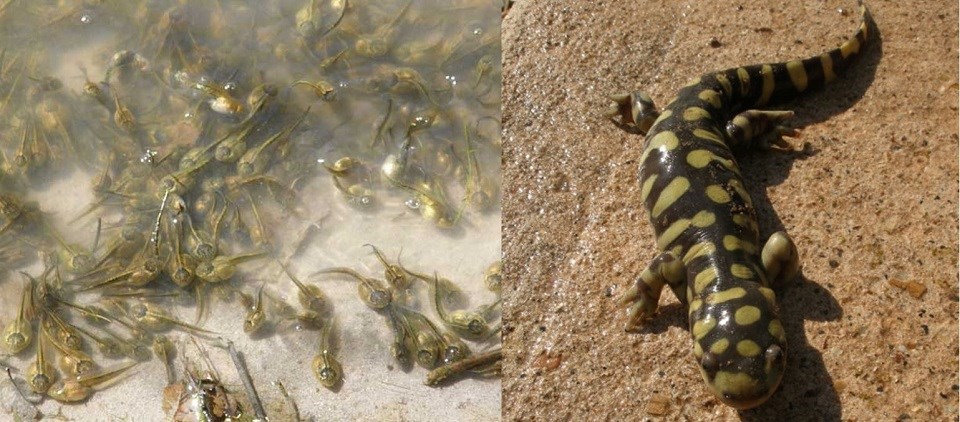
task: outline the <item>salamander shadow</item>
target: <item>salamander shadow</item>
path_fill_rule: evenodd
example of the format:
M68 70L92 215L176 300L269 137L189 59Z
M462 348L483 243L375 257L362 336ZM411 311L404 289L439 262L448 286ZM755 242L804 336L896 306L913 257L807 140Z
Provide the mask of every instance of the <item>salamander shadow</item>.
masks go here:
M804 329L804 321L839 321L843 313L841 306L828 290L821 285L822 280L811 280L801 273L794 284L778 294L781 310L781 318L786 332L788 344L788 361L783 383L770 400L758 408L739 412L741 419L746 421L795 420L840 421L842 416L840 400L832 379L824 364L820 351L829 347L824 339L823 344L810 345ZM838 81L828 89L800 99L796 107L797 114L790 124L801 127L827 120L832 116L851 108L862 98L874 79L882 53L882 41L875 23L871 23L869 30L874 36L859 63L853 66L843 79ZM817 155L819 148L831 148L830 144L811 148L810 141L805 141L804 149L798 152L775 154L758 151L746 151L738 154L738 161L742 163L743 175L756 207L762 240L775 231L784 230L789 234L767 194L767 188L789 182L788 176L795 160L801 160ZM798 248L812 247L800 244Z

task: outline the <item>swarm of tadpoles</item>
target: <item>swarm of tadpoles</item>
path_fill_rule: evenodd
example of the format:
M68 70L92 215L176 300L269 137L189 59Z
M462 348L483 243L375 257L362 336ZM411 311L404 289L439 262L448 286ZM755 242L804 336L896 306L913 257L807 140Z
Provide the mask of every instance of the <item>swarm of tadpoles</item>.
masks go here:
M499 324L491 326L489 321L500 314L496 309L500 304L498 283L488 285L498 298L494 303L480 306L474 310L459 309L452 311L447 308L449 303L461 303L465 301L460 289L451 281L436 274L428 275L405 267L399 262L390 262L374 245L369 245L383 267L383 279L376 276L366 276L350 268L336 267L319 270L314 274L351 279L357 283L359 298L371 309L384 315L394 335L394 340L390 347L392 357L404 368L408 368L415 362L422 367L430 369L460 361L472 353L463 339L484 343L492 341L498 342ZM430 320L423 312L412 307L409 300L417 279L425 287L434 311L440 318L439 325ZM498 261L490 266L484 278L491 279L500 278L500 266Z
M33 357L21 374L30 391L63 402L82 401L154 354L167 361L171 329L212 340L218 335L198 325L208 311L210 292L237 298L248 311L242 329L252 336L263 335L263 325L289 323L317 331L318 352L312 366L320 384L333 389L341 382L343 370L335 355L333 307L314 278L354 281L363 304L382 315L395 336L391 351L399 365L443 369L444 377L460 371L498 372L498 360L485 356L472 364L465 341L497 342L498 301L469 311L457 285L435 273L414 271L370 248L384 268L383 277L366 275L345 266L316 270L304 283L280 256L284 241L273 229L281 220L314 214L301 199L303 188L318 176L347 204L344 213L391 208L406 210L443 229L461 228L472 213L496 210L499 199L499 33L444 20L407 2L390 9L375 2L308 0L289 11L289 2L266 2L262 10L206 8L179 0L158 9L154 2L90 5L66 11L25 4L0 6L0 26L34 27L36 40L71 42L55 29L65 25L102 24L123 35L81 63L65 65L83 85L76 93L49 72L53 59L42 57L33 43L9 41L0 51L0 282L21 286L17 311L3 329L3 347L12 355ZM77 170L91 174L92 201L67 224L95 238L88 244L75 243L60 230L65 213L40 207L31 194ZM275 296L264 282L245 284L240 267L251 260L277 267L297 290L293 305ZM186 383L201 398L218 396L199 374ZM426 27L458 34L450 37L416 37L410 29ZM433 309L416 309L409 299L420 285ZM499 296L499 263L487 272L487 286ZM175 316L178 306L196 306L193 324Z

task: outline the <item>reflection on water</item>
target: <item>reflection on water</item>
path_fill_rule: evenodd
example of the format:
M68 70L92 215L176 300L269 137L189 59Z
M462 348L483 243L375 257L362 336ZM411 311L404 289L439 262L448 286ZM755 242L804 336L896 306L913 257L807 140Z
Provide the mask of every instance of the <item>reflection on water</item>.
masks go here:
M7 413L32 418L34 401L44 415L56 415L59 403L86 402L62 408L65 416L193 420L228 416L333 419L406 419L430 414L442 419L499 417L499 381L499 354L482 352L499 348L500 158L500 52L497 1L433 1L285 0L246 5L220 1L26 2L0 0L0 321L3 325L3 364L13 375L0 386ZM449 376L440 390L423 385L429 370L451 364L473 376Z

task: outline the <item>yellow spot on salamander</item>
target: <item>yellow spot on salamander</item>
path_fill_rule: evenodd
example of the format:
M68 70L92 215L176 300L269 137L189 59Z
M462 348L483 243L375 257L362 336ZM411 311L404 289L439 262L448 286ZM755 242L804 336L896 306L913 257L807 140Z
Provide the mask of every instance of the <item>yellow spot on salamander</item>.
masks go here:
M732 264L730 270L735 277L748 280L752 280L755 276L754 272L748 267L744 265L740 264Z
M741 249L750 254L756 254L757 247L752 243L739 238L733 235L726 235L723 239L723 244L725 249L729 251L733 251Z
M712 305L718 304L744 297L746 294L746 290L741 287L736 287L729 289L709 294L705 299L705 303Z
M776 304L776 297L775 293L772 289L765 287L760 287L759 290L762 295L767 299L771 306L775 306Z
M715 133L714 131L702 129L703 128L698 128L693 131L693 135L699 138L725 145L724 141L722 139L719 134Z
M671 252L674 256L678 256L682 255L683 251L683 246L681 245L676 245L672 248L671 248L669 252Z
M736 163L730 159L721 157L707 150L701 149L700 149L689 152L686 158L687 163L696 168L704 168L712 161L716 161L729 170L739 175L740 171Z
M664 110L658 117L651 126L651 132L655 126L662 121L672 116L672 110Z
M749 235L756 236L757 234L757 223L752 217L747 214L734 214L732 218L734 223L751 231Z
M692 301L691 300L688 311L688 316L693 314L696 311L700 309L703 303L703 301L699 299L697 299Z
M748 93L750 88L750 76L748 72L745 68L740 67L736 70L740 83L741 95L745 97Z
M695 342L694 344L693 353L696 358L699 359L701 358L703 354L703 350L701 344L700 346L699 342Z
M725 352L728 347L730 343L728 339L722 338L712 344L709 348L710 352L716 355L719 355Z
M689 87L694 86L700 83L701 81L701 77L697 77L688 81L684 86L685 87Z
M744 373L723 371L718 371L715 376L712 385L715 391L721 394L725 392L757 391L761 386L761 382Z
M645 202L652 188L654 183L658 176L657 174L653 174L644 181L642 185L641 194L641 201Z
M716 270L712 267L708 267L696 275L694 281L694 292L699 295L708 285L714 282L717 278L717 274Z
M731 179L727 184L734 189L742 198L747 205L752 206L752 200L749 194L740 180L735 179Z
M700 211L692 218L690 224L696 227L700 228L707 227L713 224L716 220L716 216L714 213L707 211Z
M741 356L748 357L752 357L756 356L760 354L761 350L758 344L751 340L742 340L737 343L736 347L737 351Z
M675 148L679 145L679 140L674 132L668 131L664 131L658 133L648 141L647 145L639 161L643 163L652 151L656 149L662 149L666 152Z
M704 241L696 244L689 249L683 257L682 260L686 266L689 262L696 258L700 257L705 256L714 252L716 248L714 244L708 241Z
M696 321L693 325L691 332L696 340L700 340L702 338L712 330L717 324L717 320L712 317L708 316L703 319Z
M754 323L760 319L761 314L760 309L754 306L748 306L750 305L739 308L735 313L734 320L739 325L749 325Z
M702 168L709 164L711 158L715 155L709 151L705 150L695 150L688 153L687 158L688 163L696 168Z
M849 40L840 46L841 58L846 58L851 55L859 52L861 44L858 38L854 37Z
M722 104L720 97L717 91L710 89L699 92L698 96L701 100L705 101L711 105L715 108L721 108Z
M769 334L778 340L782 342L785 341L785 333L782 324L779 319L775 319L769 322L768 330Z
M729 194L722 186L718 185L710 185L705 188L706 194L713 202L720 204L724 204L730 202L731 198Z
M690 219L679 219L673 223L665 230L661 233L657 240L658 247L662 250L672 243L678 236L690 226Z
M791 80L798 92L803 92L807 87L808 83L808 79L806 71L802 62L798 60L786 62L786 67Z
M767 103L771 97L775 87L775 82L772 67L768 64L763 64L760 71L763 82L762 84L761 95L757 102L757 105L762 105Z
M724 93L728 99L732 94L732 86L729 80L726 75L722 73L718 73L716 76L717 81L720 83Z
M835 80L837 77L833 70L833 63L832 58L829 53L825 53L820 56L820 60L823 71L825 82L829 83Z
M657 218L665 210L678 200L681 196L689 190L690 184L689 180L684 177L678 177L671 181L664 187L652 208L651 213L652 217Z
M685 109L683 113L683 119L687 121L694 121L698 120L707 119L711 117L709 113L705 109L698 107L690 107Z

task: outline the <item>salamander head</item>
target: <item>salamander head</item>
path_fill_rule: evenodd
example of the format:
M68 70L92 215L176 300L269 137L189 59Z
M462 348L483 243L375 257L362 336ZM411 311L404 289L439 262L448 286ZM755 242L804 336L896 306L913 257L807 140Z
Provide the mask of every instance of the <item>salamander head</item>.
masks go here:
M786 362L786 345L783 327L777 315L774 303L763 298L764 294L755 291L737 299L711 304L709 296L700 312L693 312L691 330L695 338L694 355L698 362L701 374L708 387L724 404L741 410L755 407L766 401L778 387L782 379Z
M704 355L705 359L701 359L701 373L713 393L723 402L727 405L741 410L755 407L763 403L774 393L782 378L785 360L785 352L778 344L773 344L764 351L758 358L752 359L747 365L771 366L771 372L756 378L748 372L741 372L736 369L744 363L727 363L714 372L714 377L710 378L707 367L715 367L719 364L708 361L717 358L709 353ZM724 366L732 367L732 370L724 370Z

